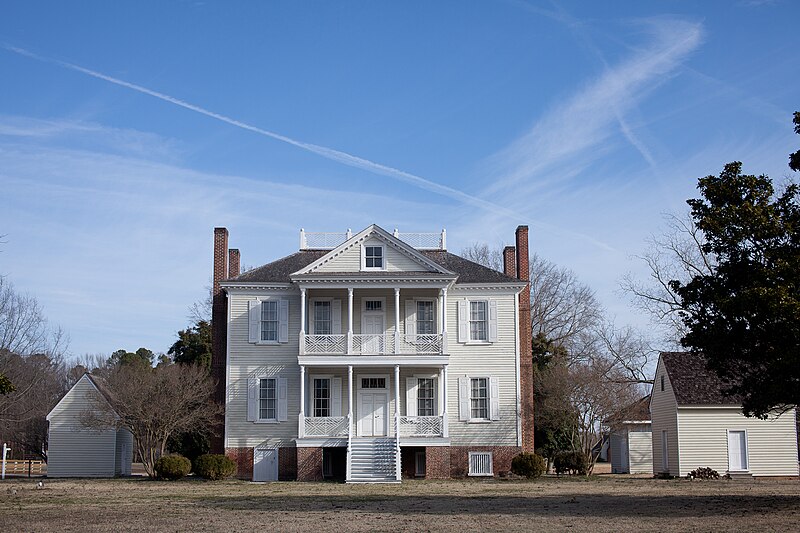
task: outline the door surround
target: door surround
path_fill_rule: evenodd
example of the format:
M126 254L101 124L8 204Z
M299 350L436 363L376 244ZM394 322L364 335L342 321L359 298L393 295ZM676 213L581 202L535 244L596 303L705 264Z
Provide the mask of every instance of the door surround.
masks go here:
M362 398L364 394L384 394L386 399L384 406L384 436L389 436L390 399L391 401L390 390L391 381L389 374L359 374L353 378L356 380L357 388L356 396L357 401L355 406L357 410L356 417L356 433L359 438L363 436L361 421L366 413L362 413ZM374 387L362 388L362 379L374 378L385 379L385 388Z

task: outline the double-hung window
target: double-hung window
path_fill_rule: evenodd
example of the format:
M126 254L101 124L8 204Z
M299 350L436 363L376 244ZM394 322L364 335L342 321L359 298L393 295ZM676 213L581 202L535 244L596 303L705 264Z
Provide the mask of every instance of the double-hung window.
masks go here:
M314 306L313 310L314 316L314 334L321 335L330 335L332 331L331 301L314 301Z
M266 300L261 302L260 337L261 341L278 341L279 315L278 304L280 303L276 300Z
M261 420L277 420L277 380L274 378L261 378L259 381L259 388L258 393L259 401L258 418Z
M313 383L314 388L313 407L313 417L327 417L331 416L331 380L328 378L314 378Z
M377 245L365 245L363 252L363 265L364 269L379 270L384 270L384 247Z
M469 315L470 341L488 341L488 322L487 301L469 301Z
M471 378L470 383L470 399L471 419L489 420L489 387L488 378Z
M418 335L435 334L434 301L416 301L416 331Z
M417 416L435 416L435 397L434 378L418 378L417 383Z

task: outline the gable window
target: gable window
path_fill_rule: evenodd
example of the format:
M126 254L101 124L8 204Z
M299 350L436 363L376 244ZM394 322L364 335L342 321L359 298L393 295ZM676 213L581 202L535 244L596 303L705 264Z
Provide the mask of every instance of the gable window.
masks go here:
M383 270L385 265L384 251L384 247L379 245L365 245L363 248L363 268L367 270Z
M279 301L275 300L261 301L261 335L260 337L262 341L278 341L278 328L279 324L278 305Z
M470 301L470 316L469 320L470 334L470 340L475 341L488 341L488 326L487 305L487 301Z
M331 301L315 301L313 309L314 317L314 334L323 335L330 335L332 332L331 307Z
M434 378L417 378L417 416L435 416L436 412L435 413Z
M329 378L316 378L312 381L314 382L313 416L318 417L327 417L331 416L330 402L331 394L331 384Z
M663 391L665 390L665 379L664 375L661 375L660 380L660 390Z
M261 420L277 420L277 380L274 378L263 378L259 380L259 405L258 418Z
M470 396L471 412L471 419L489 419L489 403L488 378L471 378L471 392Z
M416 333L420 335L431 334L435 333L434 305L433 301L416 301Z

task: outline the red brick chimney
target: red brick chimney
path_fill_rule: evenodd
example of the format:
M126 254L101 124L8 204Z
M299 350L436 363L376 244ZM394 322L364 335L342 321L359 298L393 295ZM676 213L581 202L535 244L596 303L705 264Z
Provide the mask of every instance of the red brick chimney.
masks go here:
M520 367L520 378L522 421L522 443L523 451L534 452L534 399L533 382L534 374L532 356L532 336L530 298L530 283L519 295ZM530 282L529 263L528 234L528 226L519 226L516 231L516 278ZM504 258L507 254L508 247L504 250ZM506 260L506 270L508 273L508 260Z
M507 276L515 278L517 277L516 266L516 248L513 246L506 246L503 250L503 260L504 272Z
M227 328L227 296L220 286L220 282L228 279L228 230L223 227L216 227L214 231L212 302L212 350L211 373L212 377L216 382L214 400L224 408L225 404ZM219 419L214 429L215 433L211 440L212 453L224 453L224 413ZM238 272L238 251L237 253L236 268Z
M229 251L228 262L229 266L228 267L228 278L234 278L240 275L240 253L238 249L230 249Z

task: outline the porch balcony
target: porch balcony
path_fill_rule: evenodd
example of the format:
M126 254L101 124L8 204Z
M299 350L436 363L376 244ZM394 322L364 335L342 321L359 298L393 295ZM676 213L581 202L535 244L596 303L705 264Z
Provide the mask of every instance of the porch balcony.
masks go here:
M348 438L349 416L327 417L309 417L301 415L299 419L300 427L300 435L304 438ZM441 414L436 416L399 416L400 438L438 438L445 437L444 425L444 418Z
M345 334L323 335L307 334L300 332L300 355L380 355L403 354L426 355L443 355L446 342L446 333L426 334L395 334L391 333L377 334Z

